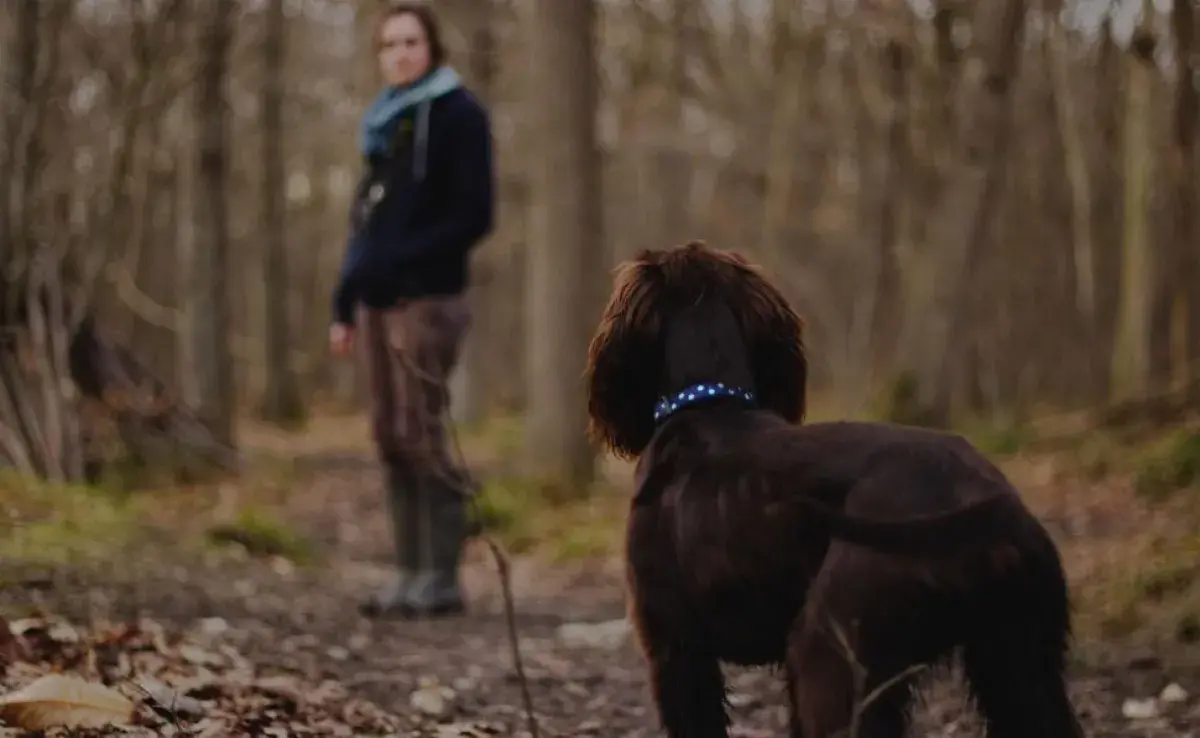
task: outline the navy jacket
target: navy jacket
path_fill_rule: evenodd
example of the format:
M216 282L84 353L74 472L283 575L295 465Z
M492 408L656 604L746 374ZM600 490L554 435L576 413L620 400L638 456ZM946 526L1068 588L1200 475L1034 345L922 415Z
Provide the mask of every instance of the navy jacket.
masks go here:
M407 113L397 126L389 155L368 158L351 210L349 239L334 297L334 321L353 325L356 302L374 308L388 308L405 299L462 293L468 282L468 253L492 228L494 216L494 181L491 127L485 108L463 87L432 100L426 121L420 120L419 108ZM416 131L427 128L423 144Z

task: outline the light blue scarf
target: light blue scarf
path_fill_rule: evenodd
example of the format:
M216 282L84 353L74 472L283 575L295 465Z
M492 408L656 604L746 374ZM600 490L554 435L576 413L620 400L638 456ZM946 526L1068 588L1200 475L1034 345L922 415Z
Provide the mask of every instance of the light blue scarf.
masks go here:
M452 67L441 66L414 84L406 87L386 86L374 99L362 117L360 133L360 150L364 156L386 152L396 122L400 116L414 106L420 106L414 143L415 153L423 153L428 127L429 106L433 100L462 86L460 77Z

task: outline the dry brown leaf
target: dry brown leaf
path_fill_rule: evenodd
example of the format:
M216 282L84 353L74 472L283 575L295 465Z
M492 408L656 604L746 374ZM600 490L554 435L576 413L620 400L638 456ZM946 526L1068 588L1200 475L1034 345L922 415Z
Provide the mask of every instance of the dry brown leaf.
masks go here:
M134 704L122 694L104 685L84 681L75 677L58 674L51 674L42 677L15 692L0 696L0 719L26 730L43 730L57 726L77 728L94 728L129 724L133 716Z
M192 729L194 738L216 738L219 736L229 735L229 727L224 720L212 718L205 718L196 723Z
M205 706L198 700L183 694L179 691L152 678L144 677L135 683L150 699L153 704L170 715L188 718L196 718L202 716L206 711Z
M28 658L27 650L10 628L9 623L0 617L0 674L3 674L8 665L14 662L24 660Z
M195 665L210 666L219 666L223 665L224 661L220 655L205 650L193 645L185 644L178 647L178 653L187 662Z
M37 617L19 619L9 622L9 628L14 635L22 635L32 630L45 627L45 619Z

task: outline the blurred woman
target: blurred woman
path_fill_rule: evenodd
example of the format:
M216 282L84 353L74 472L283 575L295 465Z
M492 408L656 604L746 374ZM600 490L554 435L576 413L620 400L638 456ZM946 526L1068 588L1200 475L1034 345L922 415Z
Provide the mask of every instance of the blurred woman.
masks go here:
M359 143L365 169L352 206L349 241L335 293L330 342L334 354L347 355L356 341L368 370L373 438L383 467L395 543L397 578L359 607L366 616L397 615L412 617L462 612L464 608L457 570L467 531L467 501L462 472L448 448L443 416L448 407L448 378L471 320L465 297L469 252L492 228L494 201L492 138L488 114L448 63L437 19L424 3L398 2L386 9L376 28L376 50L385 85L362 117Z

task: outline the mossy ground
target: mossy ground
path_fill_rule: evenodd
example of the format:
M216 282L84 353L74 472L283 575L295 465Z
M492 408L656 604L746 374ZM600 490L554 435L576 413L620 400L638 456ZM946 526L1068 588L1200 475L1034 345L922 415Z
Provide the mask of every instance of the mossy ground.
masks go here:
M1049 454L1027 450L1035 439L1027 428L994 428L979 424L964 427L962 432L1006 468L1032 507L1055 531L1072 584L1080 637L1189 645L1200 640L1200 483L1200 435L1194 427L1178 427L1136 442L1095 432ZM203 485L146 487L133 491L113 481L95 487L51 485L0 474L0 498L6 516L0 520L0 559L46 567L113 556L152 556L164 546L200 553L234 550L241 555L285 558L302 567L321 563L321 547L296 520L296 489L312 486L296 461L305 454L354 459L361 465L373 464L363 419L352 417L311 419L302 436L258 427L250 436L258 457L244 480ZM631 465L606 460L599 481L585 492L522 475L517 464L521 441L520 420L510 416L459 431L459 441L482 483L476 510L488 528L510 552L560 563L620 556L631 475ZM308 505L325 505L338 495L333 480L328 493L308 494ZM809 416L813 420L837 416L826 408Z
M13 473L0 474L0 508L5 511L0 523L0 558L10 572L36 567L50 567L118 559L126 561L155 557L167 545L176 552L202 554L211 549L236 545L249 555L279 556L301 565L315 562L314 549L303 536L286 523L280 512L278 488L289 484L286 466L265 462L256 466L236 489L229 484L120 488L111 479L100 485L56 484L23 478Z

